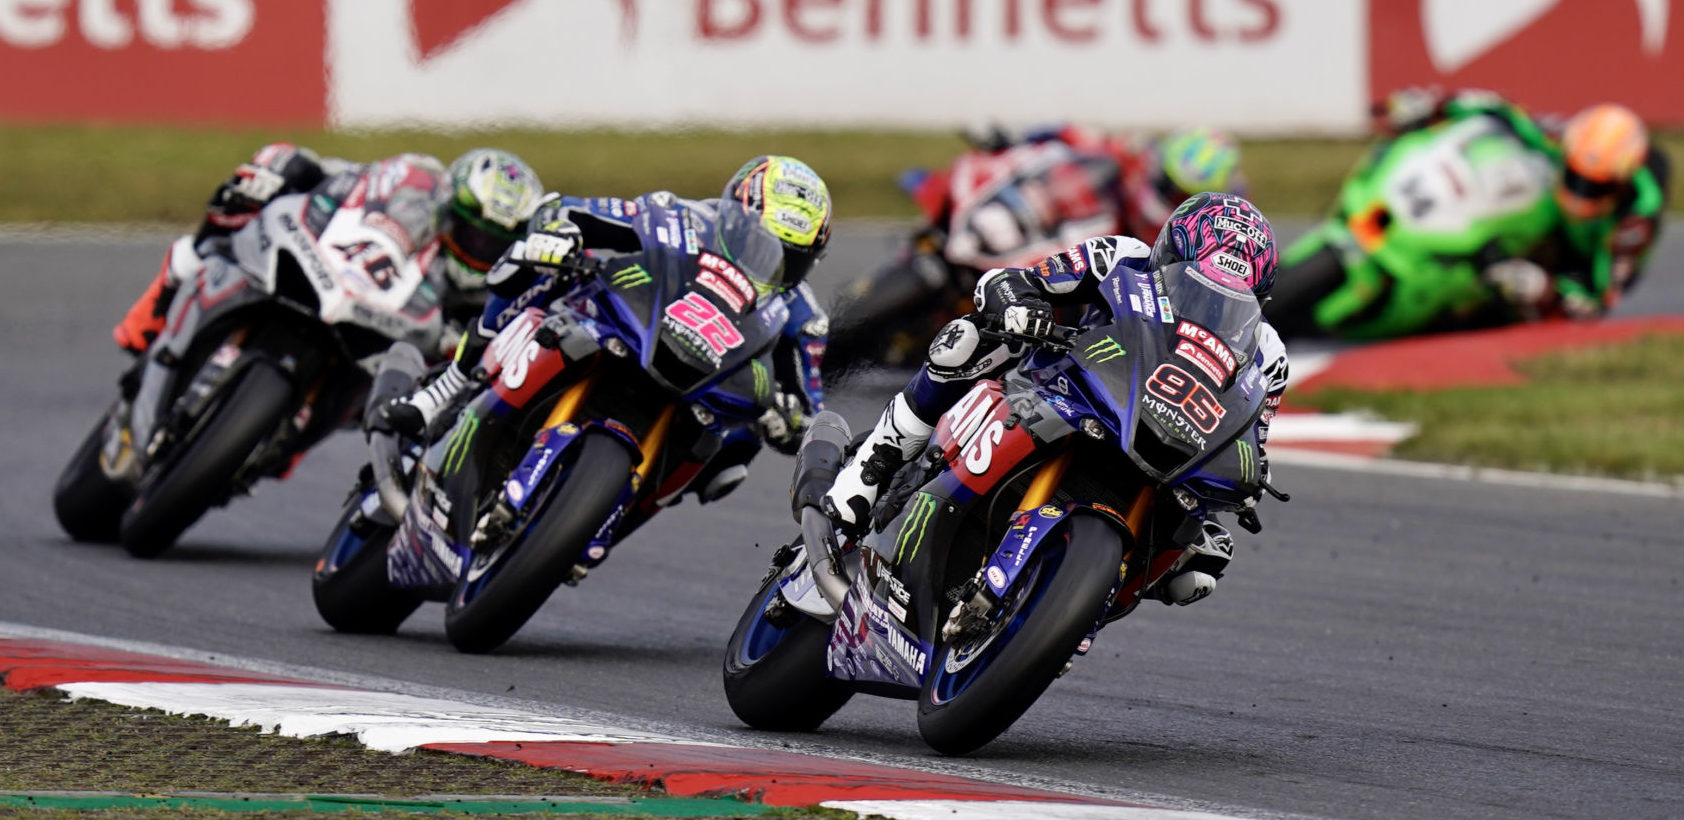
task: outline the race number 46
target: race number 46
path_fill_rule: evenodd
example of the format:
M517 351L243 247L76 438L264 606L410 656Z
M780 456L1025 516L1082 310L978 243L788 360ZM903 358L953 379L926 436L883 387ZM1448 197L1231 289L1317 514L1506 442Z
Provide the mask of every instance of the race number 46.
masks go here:
M1214 431L1227 411L1210 390L1176 365L1166 363L1160 365L1146 384L1147 391L1179 409L1201 431L1208 434Z
M666 309L666 315L681 325L695 331L706 343L715 354L721 355L743 343L743 337L735 326L708 299L694 292L686 294L682 299L670 304Z

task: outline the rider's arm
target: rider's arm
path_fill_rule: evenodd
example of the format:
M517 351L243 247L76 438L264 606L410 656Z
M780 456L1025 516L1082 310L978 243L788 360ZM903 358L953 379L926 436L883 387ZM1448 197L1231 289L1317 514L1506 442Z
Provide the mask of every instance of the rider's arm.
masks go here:
M978 311L1003 316L1010 307L1031 306L1037 303L1054 306L1090 303L1098 299L1098 284L1120 267L1143 269L1152 249L1138 239L1119 235L1092 238L1044 260L1036 266L1024 268L999 268L988 271L978 282L974 299Z
M801 396L810 415L824 410L824 393L820 370L824 353L828 342L829 318L808 284L804 282L785 295L790 313L774 351L774 375L782 392Z
M265 204L280 195L308 191L320 183L326 176L322 160L311 150L288 143L280 142L262 146L247 163L241 164L231 176L221 184L206 205L206 219L195 242L217 235L224 235L240 228L250 221Z
M1260 452L1266 444L1271 424L1278 410L1287 386L1289 371L1286 349L1277 331L1265 320L1258 326L1258 358L1267 387L1264 409L1257 422L1257 435Z

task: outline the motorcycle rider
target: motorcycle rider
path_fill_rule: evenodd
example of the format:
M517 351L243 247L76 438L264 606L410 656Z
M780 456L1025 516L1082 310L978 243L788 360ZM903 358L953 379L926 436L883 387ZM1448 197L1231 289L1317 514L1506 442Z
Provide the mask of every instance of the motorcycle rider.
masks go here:
M1111 195L1120 209L1117 230L1128 236L1156 236L1173 209L1195 192L1206 191L1247 195L1247 182L1240 165L1240 151L1231 134L1208 127L1181 128L1160 135L1118 134L1106 135L1074 124L1062 123L1034 128L1016 136L995 123L969 128L962 135L973 148L997 153L1018 145L1056 141L1067 145L1079 155L1104 155L1116 163L1118 170Z
M755 283L788 306L788 317L773 354L773 374L777 383L772 405L760 418L756 429L727 440L725 448L693 482L705 500L717 499L746 476L746 464L758 451L762 439L784 453L793 453L811 415L823 410L823 390L819 372L828 332L828 317L805 279L829 242L831 207L827 185L805 162L786 156L759 156L745 163L729 180L718 199L683 200L664 190L633 199L548 196L537 210L524 237L510 246L486 277L491 295L477 323L467 332L452 364L429 384L383 407L377 427L417 438L426 434L441 414L473 383L470 374L488 345L506 325L530 306L545 304L573 283L560 274L564 265L588 250L637 251L640 241L632 223L648 201L665 205L677 201L702 211L713 211L723 203L739 203L760 216L762 225L782 241L785 264L779 281Z
M1118 235L1089 239L1032 267L991 269L979 282L974 296L977 312L950 322L931 343L927 360L904 389L893 397L873 429L862 440L823 498L824 512L846 529L864 529L882 486L927 445L941 413L965 395L978 379L997 377L1026 352L1023 343L986 341L980 330L996 320L1009 334L1044 338L1055 332L1054 307L1067 306L1095 307L1104 304L1098 284L1122 267L1151 272L1177 262L1221 260L1225 270L1247 271L1244 278L1260 301L1266 300L1274 283L1278 257L1272 229L1266 218L1246 198L1207 191L1187 199L1170 216L1151 247L1136 238ZM1162 602L1186 605L1210 594L1232 554L1232 540L1226 529L1212 519L1204 521L1201 540L1188 546L1186 562L1155 591ZM1258 357L1268 383L1266 405L1258 424L1258 442L1263 444L1286 385L1288 370L1285 349L1274 329L1265 320L1258 327ZM1260 474L1268 478L1267 458L1259 447Z
M1465 90L1449 96L1434 88L1405 88L1394 92L1375 108L1383 131L1393 135L1443 122L1486 116L1503 125L1526 145L1548 158L1558 170L1554 199L1562 217L1552 234L1524 258L1488 259L1483 277L1519 317L1529 319L1561 315L1577 320L1605 316L1637 281L1659 230L1669 195L1670 160L1660 147L1650 141L1643 121L1628 108L1610 102L1587 107L1562 123L1534 117L1489 91Z
M431 155L406 154L366 164L319 156L306 148L282 142L264 146L217 188L206 205L205 217L196 231L172 243L155 278L112 332L118 345L131 353L143 353L164 327L167 312L177 290L203 270L202 246L207 242L223 240L252 220L274 198L291 193L315 192L309 211L326 216L357 191L358 183L388 173L393 184L378 194L365 188L362 194L371 211L378 209L387 218L383 220L417 256L438 250L427 273L437 290L448 321L463 321L463 313L477 313L484 301L484 273L514 240L544 194L536 173L515 155L486 147L467 151L446 167Z

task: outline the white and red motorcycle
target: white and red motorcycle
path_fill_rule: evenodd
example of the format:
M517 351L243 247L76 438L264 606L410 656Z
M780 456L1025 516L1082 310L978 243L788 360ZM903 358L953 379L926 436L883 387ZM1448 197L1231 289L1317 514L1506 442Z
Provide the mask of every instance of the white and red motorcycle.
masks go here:
M422 170L387 160L360 177L341 200L323 191L279 197L219 248L200 247L207 264L195 279L183 284L169 307L166 327L121 381L121 395L74 453L55 486L54 507L62 528L77 541L121 542L131 555L158 556L211 507L223 505L265 477L284 477L307 449L335 430L355 422L379 356L396 340L410 341L424 350L438 350L444 326L437 292L425 274L438 245L431 209L443 183Z

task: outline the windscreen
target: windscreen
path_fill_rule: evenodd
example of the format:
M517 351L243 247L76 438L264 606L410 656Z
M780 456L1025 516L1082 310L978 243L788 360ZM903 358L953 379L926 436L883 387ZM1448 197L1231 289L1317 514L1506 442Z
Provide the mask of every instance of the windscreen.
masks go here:
M761 298L780 289L784 272L784 255L782 242L761 224L760 214L735 201L719 199L717 216L714 226L715 245L725 258L751 279Z

